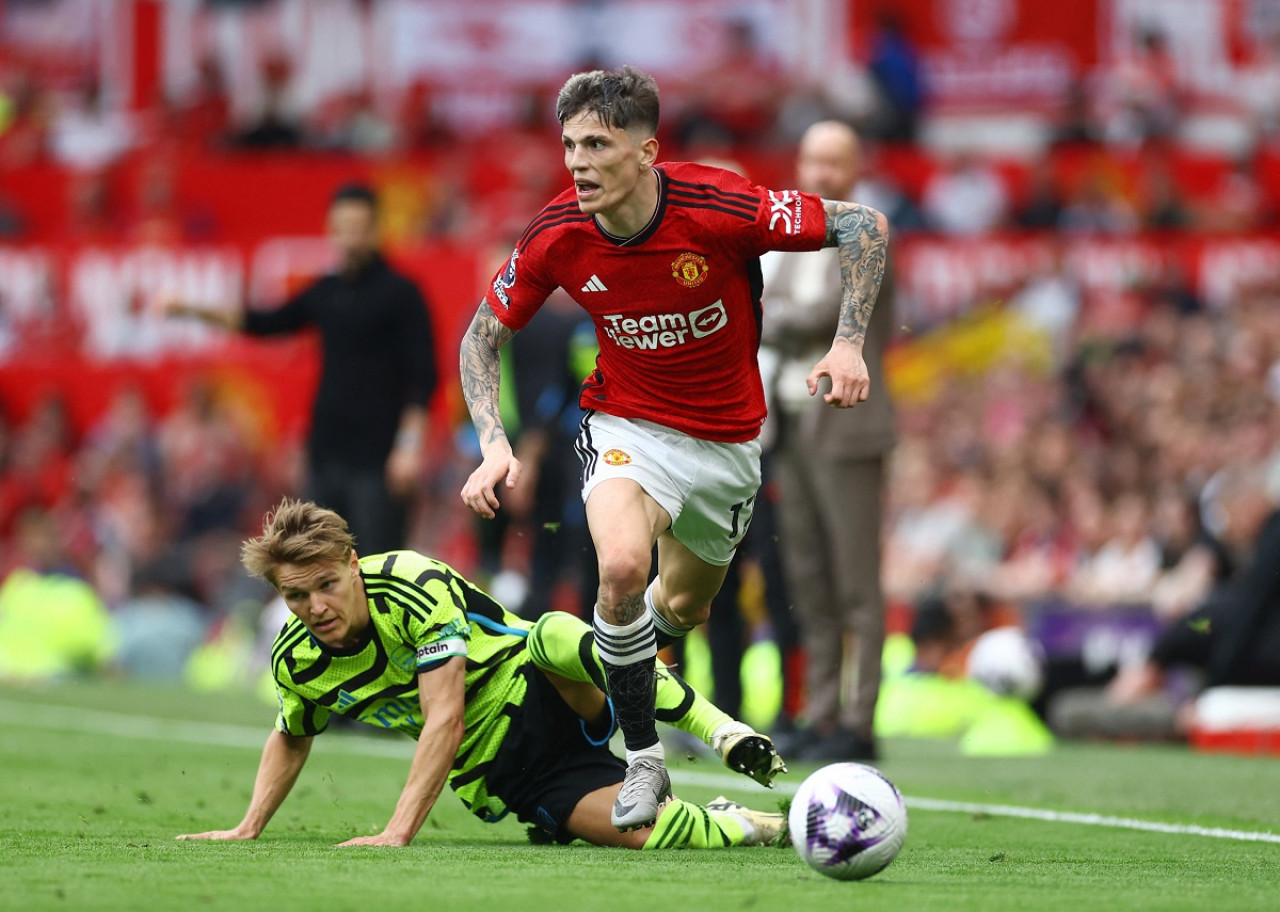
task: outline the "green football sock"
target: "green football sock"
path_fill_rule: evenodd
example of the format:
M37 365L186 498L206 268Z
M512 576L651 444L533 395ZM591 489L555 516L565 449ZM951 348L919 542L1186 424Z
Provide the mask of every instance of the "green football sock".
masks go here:
M673 798L662 810L649 838L643 846L643 850L660 849L711 849L740 845L744 843L746 835L741 825L728 814L713 811L680 799Z
M535 665L574 681L593 683L602 690L606 690L603 667L595 650L591 627L573 615L563 612L548 612L537 621L527 640L527 647ZM692 688L677 674L657 659L656 719L688 732L709 745L715 731L733 719Z

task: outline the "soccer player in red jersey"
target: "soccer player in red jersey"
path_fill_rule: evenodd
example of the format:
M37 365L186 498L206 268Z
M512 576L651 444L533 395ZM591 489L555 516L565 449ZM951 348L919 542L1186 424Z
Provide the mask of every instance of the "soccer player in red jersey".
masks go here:
M579 402L585 410L576 449L583 464L583 498L601 575L594 620L596 642L627 749L628 773L611 815L621 831L651 824L671 790L654 716L655 651L703 622L749 523L760 478L758 434L766 412L756 355L760 336L761 253L838 247L844 297L831 348L806 378L811 396L827 378L826 403L844 409L868 398L869 378L861 349L884 271L889 227L882 214L867 207L789 190L767 190L723 169L685 163L657 163L658 89L652 77L627 67L576 74L564 84L556 101L566 164L574 184L536 215L488 290L461 344L461 381L484 457L461 491L463 500L482 517L495 516L498 486L515 487L522 474L499 417L500 350L559 286L592 316L601 350L596 369L583 385ZM658 549L656 580L648 584L653 545Z

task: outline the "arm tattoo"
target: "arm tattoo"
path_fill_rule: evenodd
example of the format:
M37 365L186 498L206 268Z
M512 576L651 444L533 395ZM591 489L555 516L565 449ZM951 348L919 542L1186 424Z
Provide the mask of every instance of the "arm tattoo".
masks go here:
M462 341L460 351L460 374L462 390L482 447L506 437L499 411L500 362L499 349L513 338L516 332L504 326L497 318L488 304L482 301Z
M884 216L876 210L854 203L824 200L826 219L825 247L837 246L842 280L842 301L836 337L860 345L865 338L869 322L885 271L889 230Z

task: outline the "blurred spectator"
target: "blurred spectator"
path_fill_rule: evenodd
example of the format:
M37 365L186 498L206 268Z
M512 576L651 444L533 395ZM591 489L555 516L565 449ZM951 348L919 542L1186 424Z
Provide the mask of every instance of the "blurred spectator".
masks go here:
M63 400L52 396L43 400L14 432L10 443L7 462L0 477L0 535L8 534L13 518L28 507L52 509L61 504L71 489L72 474L73 442Z
M887 594L902 601L915 602L922 594L940 588L951 548L967 527L981 487L979 478L971 473L958 476L944 485L927 440L915 439L900 445L892 462L888 520L884 558L884 582Z
M1229 168L1218 177L1200 203L1197 220L1200 227L1206 231L1230 233L1249 233L1257 231L1273 223L1275 214L1273 201L1259 179L1259 161L1255 155L1240 155L1232 160Z
M378 111L371 92L366 89L345 94L334 100L334 109L329 116L330 122L318 129L318 141L325 147L367 155L381 155L392 151L398 143L396 126Z
M1063 231L1073 234L1128 234L1136 231L1139 225L1139 219L1132 206L1120 190L1114 176L1096 167L1084 175L1068 198L1062 211L1059 226Z
M917 51L894 13L883 10L877 17L868 52L867 67L879 91L880 106L866 126L869 133L876 138L891 141L914 142L917 137L920 118L925 106L925 95Z
M862 152L866 163L857 187L858 201L885 214L896 236L925 229L926 225L924 217L919 208L911 198L885 170L877 166L880 152L871 144L861 144Z
M1221 541L1230 552L1248 556L1240 562L1238 571L1199 608L1169 625L1154 645L1147 662L1123 670L1110 685L1109 696L1115 703L1126 704L1158 691L1163 682L1164 674L1175 667L1192 666L1204 672L1203 685L1280 686L1280 572L1280 512L1265 486L1265 476L1256 466L1238 465L1225 470L1218 480L1210 506L1221 513Z
M1161 572L1152 589L1151 599L1153 614L1165 623L1174 622L1204 601L1210 590L1228 577L1232 568L1231 557L1219 541L1204 531L1193 502L1177 487L1166 485L1157 493L1151 525L1153 537L1161 550Z
M231 418L217 385L207 381L198 381L187 387L179 404L160 424L158 442L161 456L164 499L172 527L182 539L219 528L239 529L253 466L245 437Z
M197 82L191 93L178 103L181 138L204 148L217 148L227 139L230 128L230 103L221 66L213 55L202 57L197 67Z
M1109 509L1106 520L1109 525L1106 541L1093 553L1086 556L1067 582L1066 593L1080 605L1101 607L1130 603L1147 603L1159 574L1161 563L1160 548L1148 532L1148 508L1145 500L1139 493L1131 491L1121 495Z
M1079 145L1098 141L1100 132L1094 116L1091 94L1083 81L1073 81L1067 92L1060 115L1053 126L1050 137L1050 145L1054 147Z
M1049 253L1043 268L1039 270L1018 290L1009 297L1008 306L1019 314L1030 328L1043 332L1049 338L1055 366L1062 366L1067 360L1074 344L1073 330L1082 305L1082 291L1066 264L1062 245L1055 239L1049 241Z
M0 587L0 681L35 682L104 669L114 653L115 645L110 615L100 597L87 582L71 573L64 559L56 519L47 509L36 507L24 510L17 518L15 544L18 565L8 573Z
M48 135L54 119L55 101L53 93L30 77L19 74L9 92L9 109L4 127L0 131L0 168L19 168L41 162L49 156Z
M733 18L722 23L721 49L700 72L692 74L684 91L685 108L676 120L676 134L682 146L704 153L735 146L757 146L769 143L781 100L788 92L786 73L775 58L760 44L755 27L749 19Z
M206 636L208 622L202 607L188 595L190 584L182 562L176 553L144 565L133 578L133 594L114 613L119 641L118 668L135 679L172 683L180 682L188 659Z
M1183 194L1167 162L1152 162L1143 171L1141 217L1143 229L1154 231L1182 230L1191 227L1193 218Z
M1013 215L1013 224L1020 228L1035 230L1051 230L1058 227L1063 209L1061 193L1049 157L1037 160L1031 167L1025 196Z
M1164 34L1153 27L1136 31L1130 49L1108 70L1104 72L1099 90L1099 114L1105 140L1117 145L1136 146L1151 140L1173 139L1180 124L1185 102L1178 76L1176 62Z
M923 193L923 210L929 227L945 234L960 236L974 236L990 232L1002 226L1008 216L1009 200L1005 185L1000 173L979 156L970 152L956 152L926 182Z
M396 119L408 148L418 150L447 145L454 137L446 119L442 113L438 94L429 81L422 77L411 81L403 93Z
M49 132L50 151L56 160L77 170L98 171L113 163L134 144L133 131L129 116L121 110L111 107L103 95L100 83L94 80L81 87L76 93L64 98L58 108Z
M393 269L380 252L378 198L368 186L353 184L339 187L331 198L327 219L329 238L339 259L337 270L318 279L275 310L258 310L238 302L226 309L210 310L173 300L163 305L169 314L195 317L212 324L258 336L293 334L312 327L320 334L322 369L318 390L312 404L308 445L308 497L344 513L364 553L377 553L404 548L410 506L420 482L428 405L437 385L434 333L429 312L417 284Z
M1250 116L1258 144L1273 143L1280 132L1280 30L1273 30L1271 34L1263 38L1257 43L1254 59L1243 67L1240 78L1241 98Z
M76 458L76 468L79 484L90 489L96 488L105 477L124 472L136 472L146 477L157 477L160 466L160 453L155 436L149 407L141 389L128 384L113 395L103 414L91 425Z
M288 149L301 147L304 143L304 134L300 123L288 110L286 96L292 68L291 63L282 57L275 57L265 63L263 69L263 97L260 111L255 119L235 134L232 141L234 145L248 149Z

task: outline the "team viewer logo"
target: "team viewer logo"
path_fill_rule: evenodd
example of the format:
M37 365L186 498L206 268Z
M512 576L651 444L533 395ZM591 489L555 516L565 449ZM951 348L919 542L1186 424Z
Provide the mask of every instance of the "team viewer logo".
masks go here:
M709 335L724 327L728 321L727 312L721 300L717 300L714 304L691 313L689 319L693 338L701 338Z
M672 263L672 276L683 285L690 288L696 287L704 281L709 268L705 257L691 252L685 252L678 256Z
M623 451L615 448L605 452L602 457L603 461L608 465L617 467L632 463L630 455Z
M493 289L497 298L504 307L509 307L510 301L507 291L514 286L516 279L516 267L519 251L515 248L507 265L501 274L496 277L493 283Z

